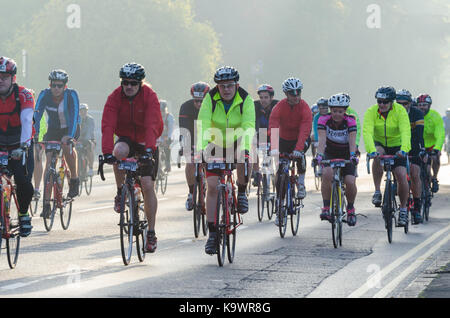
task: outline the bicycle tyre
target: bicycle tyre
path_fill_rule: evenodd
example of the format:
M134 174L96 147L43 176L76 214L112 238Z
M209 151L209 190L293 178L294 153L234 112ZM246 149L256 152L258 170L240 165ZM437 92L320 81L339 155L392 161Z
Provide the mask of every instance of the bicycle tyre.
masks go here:
M385 225L387 233L388 239L388 241L391 245L392 241L393 222L392 199L392 194L391 196L392 189L392 185L391 183L387 181L386 184L384 195L383 204L382 211L383 209L383 214L385 221Z
M129 265L131 259L132 253L133 240L134 232L134 217L133 213L134 205L134 192L130 192L129 186L123 186L122 188L120 208L120 234L121 252L124 265Z
M195 180L193 196L193 216L194 230L194 234L195 238L198 238L200 230L201 214L200 210L201 208L200 198L201 194L200 195L201 188L200 190L200 185L197 180Z
M230 217L229 228L226 229L227 235L227 254L229 262L229 263L233 263L235 255L236 237L236 228L238 224L237 219L237 211L235 203L233 198L233 203L230 208L231 210Z
M337 201L337 191L335 182L333 182L332 187L332 195L330 205L331 209L330 214L331 220L332 236L333 244L334 248L338 248L339 242L339 233L341 229L339 226L339 217L340 219L339 211L339 207Z
M294 199L293 204L293 211L290 218L291 222L291 229L293 236L296 236L298 232L300 219L300 206L301 204L299 199ZM295 194L293 192L291 195L292 199L293 198Z
M281 238L284 238L286 232L287 226L287 218L288 198L289 200L287 193L288 185L288 181L287 176L283 173L280 177L280 185L278 203L278 223L279 233Z
M168 180L168 173L165 173L164 177L161 181L161 193L164 195L166 193Z
M21 238L19 234L19 210L14 201L15 201L12 194L10 200L9 219L9 230L8 228L10 234L8 238L6 238L6 245L8 264L11 270L16 267L19 255L20 243Z
M137 220L136 225L137 226L136 233L136 249L138 258L141 263L145 260L145 241L147 237L148 227L148 221L144 209L143 211L142 202L140 201L136 203L135 211L136 210L137 211L136 216L137 216Z
M262 222L264 213L264 204L265 206L264 197L261 182L259 182L257 188L257 193L256 191L257 199L257 207L258 221L261 222ZM263 184L265 181L264 182L265 175L263 175L263 176Z
M317 165L314 165L314 173L315 187L318 192L320 189L321 178L318 176L317 175Z
M85 182L85 186L86 194L89 196L91 194L92 190L92 183L93 177L92 176L88 176L88 180Z
M72 200L70 200L68 204L64 207L60 208L60 215L61 225L63 229L63 230L67 230L70 224L72 212ZM68 207L68 212L67 210Z
M55 180L58 176L54 173L48 171L44 178L44 182L43 205L43 211L45 206L45 202L48 202L50 205L50 215L48 218L44 215L43 217L44 221L44 225L47 232L51 231L53 225L57 207L56 203L55 194Z
M216 217L217 241L216 248L218 264L221 268L224 264L227 243L226 224L226 208L227 208L225 200L224 189L220 189L218 193L217 205L216 212Z
M36 199L32 198L34 199L30 202L29 212L30 210L30 214L33 218L36 215L39 201L40 200Z

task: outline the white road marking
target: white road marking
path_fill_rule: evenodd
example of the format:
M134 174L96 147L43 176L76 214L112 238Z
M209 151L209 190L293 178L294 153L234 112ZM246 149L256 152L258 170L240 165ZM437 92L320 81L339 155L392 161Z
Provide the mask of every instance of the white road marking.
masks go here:
M376 294L375 293L374 298L382 298L386 297L391 292L399 285L401 281L407 277L416 269L431 255L439 249L439 248L450 240L450 234L443 239L435 245L419 258L405 270L387 285Z
M111 259L106 262L107 263L118 263L122 261L122 258L113 258L115 259Z
M92 208L80 210L79 209L76 213L93 211L97 210L108 209L115 207L113 205L109 205L109 206L98 207L96 208Z
M404 262L423 248L430 244L437 238L444 233L450 229L450 225L440 231L436 233L429 238L425 241L409 251L409 252L395 260L395 261L386 267L378 274L380 279L384 278L388 274L399 266ZM368 291L373 288L368 280L367 282L358 289L349 295L348 298L357 298L361 297Z

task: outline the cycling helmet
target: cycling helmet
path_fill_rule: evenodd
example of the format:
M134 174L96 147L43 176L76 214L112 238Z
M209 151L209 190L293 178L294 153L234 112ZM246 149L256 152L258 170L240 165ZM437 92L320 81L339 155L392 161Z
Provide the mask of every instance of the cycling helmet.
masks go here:
M79 109L81 110L85 109L88 110L89 108L87 104L85 103L81 103Z
M233 81L238 82L239 80L239 74L237 70L233 67L227 66L223 66L216 70L216 72L214 76L214 82L217 83L224 81Z
M402 89L402 90L397 91L396 96L396 100L399 101L403 101L412 102L412 97L411 93L407 90L406 89Z
M48 79L51 81L62 81L65 85L68 81L69 77L66 71L65 71L61 69L57 69L50 72Z
M285 80L282 85L283 92L288 93L286 92L293 91L301 90L303 89L303 85L301 81L297 78L289 78Z
M345 108L349 107L350 103L350 97L348 94L344 93L338 93L340 94L336 94L330 97L328 101L328 107L332 108L333 107L345 107Z
M432 101L431 97L427 94L423 94L418 97L417 98L417 102L418 104L425 103L430 105L431 107Z
M317 102L317 104L320 108L320 106L324 106L328 107L328 99L326 99L322 97L323 98L320 98Z
M138 81L142 81L145 77L145 70L143 66L139 64L135 63L126 63L128 64L123 65L120 71L119 75L121 79L133 79Z
M17 72L17 67L16 63L13 59L3 56L1 57L0 58L0 73L6 73L10 74L14 76Z
M274 97L274 91L273 87L268 84L264 84L260 86L259 86L257 90L258 95L261 92L268 92L270 96Z
M396 92L395 88L391 87L381 87L376 91L375 98L378 99L382 99L386 100L393 101L395 100L397 95Z
M191 90L190 91L193 98L204 98L209 91L210 90L210 86L207 83L203 82L197 82L191 86Z
M315 114L319 112L319 106L318 108L317 104L315 104L311 107L311 111L314 115Z

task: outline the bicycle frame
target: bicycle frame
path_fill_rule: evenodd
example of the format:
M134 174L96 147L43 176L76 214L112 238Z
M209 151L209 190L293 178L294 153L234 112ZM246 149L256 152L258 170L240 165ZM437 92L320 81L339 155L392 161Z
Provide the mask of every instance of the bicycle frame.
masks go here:
M11 179L11 176L6 166L0 164L0 177L1 183L0 181L1 204L1 225L2 223L1 234L3 239L7 239L18 236L19 231L19 227L11 228L10 220L9 215L9 210L7 216L7 211L5 211L4 196L5 190L5 186L9 187L10 191L8 199L11 207L12 202L11 197L13 199L18 211L19 204L18 203L15 187ZM4 153L0 153L0 156L6 154Z
M56 177L60 172L64 171L64 175L61 181L61 185L58 185L57 178L53 178L53 189L57 203L57 208L62 208L64 205L63 190L65 178L68 175L70 180L70 172L67 166L61 146L61 142L57 142L49 141L50 142L44 142L47 150L47 145L50 145L52 153L50 164L48 170ZM56 167L58 159L60 159L60 163L58 171L56 171ZM59 150L58 148L57 144L59 146Z

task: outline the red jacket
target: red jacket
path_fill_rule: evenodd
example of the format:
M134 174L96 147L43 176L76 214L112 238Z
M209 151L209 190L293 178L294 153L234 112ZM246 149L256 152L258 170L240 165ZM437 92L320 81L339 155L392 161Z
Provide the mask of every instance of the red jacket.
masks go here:
M312 126L312 113L307 103L303 100L298 104L291 106L288 104L287 99L283 99L275 105L270 116L269 123L269 133L272 128L279 128L279 138L290 141L297 140L297 142L295 150L302 151L304 150L304 144L310 135Z
M131 101L122 91L122 87L118 87L108 98L104 108L102 120L102 152L105 154L112 154L114 146L114 135L121 137L128 137L133 141L137 143L145 143L146 148L156 149L156 141L161 135L163 131L163 122L160 109L160 105L156 93L147 84L143 84L137 95Z

